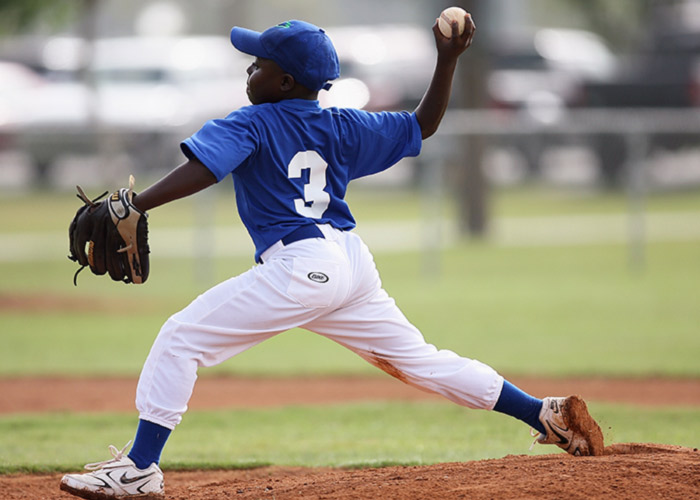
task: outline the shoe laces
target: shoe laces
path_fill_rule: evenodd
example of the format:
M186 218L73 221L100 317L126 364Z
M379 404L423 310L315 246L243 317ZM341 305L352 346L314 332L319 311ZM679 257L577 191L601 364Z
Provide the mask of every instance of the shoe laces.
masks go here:
M112 459L106 460L104 461L86 464L84 467L86 470L93 471L98 470L111 463L120 461L123 458L125 450L129 447L132 441L130 440L120 451L113 445L109 444L109 450L113 457Z
M542 436L542 433L538 431L533 428L530 428L530 435L535 438L529 448L529 451L532 451L536 443L540 442L540 436Z

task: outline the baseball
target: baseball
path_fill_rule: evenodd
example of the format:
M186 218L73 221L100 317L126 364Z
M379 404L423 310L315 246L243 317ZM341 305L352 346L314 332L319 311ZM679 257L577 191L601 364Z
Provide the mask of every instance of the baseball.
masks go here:
M449 7L441 12L438 22L438 26L441 32L445 37L450 38L452 37L452 30L451 25L453 21L458 21L458 32L460 35L464 32L465 26L465 17L468 13L463 9L459 7Z

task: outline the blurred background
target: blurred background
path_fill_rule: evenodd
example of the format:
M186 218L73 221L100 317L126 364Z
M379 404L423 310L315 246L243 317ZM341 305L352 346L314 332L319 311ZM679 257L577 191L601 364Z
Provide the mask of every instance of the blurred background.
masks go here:
M324 27L333 39L341 60L342 74L329 92L322 92L322 105L380 110L414 110L431 76L436 52L430 29L441 9L455 3L473 13L478 29L476 41L459 65L450 109L437 136L424 143L423 155L381 175L357 182L359 190L414 193L422 200L423 235L418 238L430 249L455 238L496 239L501 235L496 202L500 194L519 189L546 188L550 195L568 197L623 196L626 219L621 231L639 260L649 227L645 215L649 196L659 193L697 198L700 170L700 0L466 0L460 1L390 0L323 1L183 0L2 0L0 12L0 196L72 191L76 183L98 190L123 185L129 173L135 173L141 187L183 161L178 144L210 118L220 117L245 104L245 70L251 59L231 48L227 35L233 24L261 30L289 18L302 18ZM439 224L444 207L429 200L449 200L452 220L447 226ZM698 231L697 225L678 223L679 232Z
M685 377L700 382L700 303L697 290L700 271L700 0L0 0L0 379L42 375L135 377L163 320L208 288L253 266L253 245L237 216L230 180L152 212L150 217L151 273L145 286L127 286L83 271L74 287L75 263L68 261L68 226L80 204L74 186L79 183L90 197L122 187L133 172L138 192L183 161L178 145L205 122L247 104L244 72L252 59L233 50L227 37L234 24L259 30L299 17L326 28L341 58L341 76L322 98L322 106L351 106L371 110L414 110L428 83L436 60L431 27L442 9L456 4L473 13L478 29L473 47L460 59L449 109L437 134L424 142L422 154L378 175L354 181L347 195L361 235L372 249L386 289L430 343L488 363L507 375L582 377ZM325 338L295 329L206 372L245 375L374 374L377 370ZM615 429L614 440L699 445L698 412L654 418L636 407L603 427ZM38 454L34 464L65 455L63 443L49 455L26 443L23 417L2 436L19 436L17 446L0 446L0 465L18 463L24 450ZM507 433L474 430L479 436L502 436L505 444L472 447L491 457L513 452ZM92 457L79 439L60 431L77 465ZM36 432L41 445L56 446L56 414L46 415L46 431ZM186 460L202 452L201 438L182 454ZM216 453L239 457L238 442L218 449ZM287 442L297 455L297 431L271 443ZM466 449L450 432L451 446Z
M414 109L427 85L436 52L429 27L442 8L457 3L473 13L479 30L476 42L461 64L450 113L441 129L441 138L426 143L424 158L373 181L387 188L415 188L425 182L435 190L435 180L424 180L425 163L442 165L429 171L455 194L460 232L477 236L489 233L489 189L540 182L570 189L633 189L638 196L651 189L694 189L700 182L700 0L473 0L469 1L385 0L330 1L170 0L2 0L0 12L0 192L39 188L66 189L77 183L100 186L122 183L127 171L156 178L182 161L177 144L208 120L247 104L244 88L248 58L232 49L227 36L233 24L261 30L289 18L302 18L325 27L337 45L343 73L329 93L322 93L322 105L370 109Z

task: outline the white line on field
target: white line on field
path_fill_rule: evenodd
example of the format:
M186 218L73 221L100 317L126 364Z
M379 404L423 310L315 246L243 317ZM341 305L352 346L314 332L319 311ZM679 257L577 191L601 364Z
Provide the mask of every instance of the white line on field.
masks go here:
M531 217L506 217L493 219L488 241L493 245L508 247L580 245L624 243L630 239L630 217L624 214L574 215ZM250 256L252 261L253 247L247 232L241 227L158 228L153 225L149 234L152 254L156 258L201 257ZM455 225L451 220L425 220L361 222L356 230L375 253L411 251L453 245L459 240ZM28 233L0 233L0 262L45 261L64 259L68 253L67 231L51 231ZM647 213L643 220L643 235L647 242L700 240L700 212L674 212L670 213Z

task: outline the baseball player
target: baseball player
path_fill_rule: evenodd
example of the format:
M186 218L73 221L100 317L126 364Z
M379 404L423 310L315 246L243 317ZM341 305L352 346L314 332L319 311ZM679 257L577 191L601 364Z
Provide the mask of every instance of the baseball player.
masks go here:
M355 221L344 198L349 181L385 170L404 157L419 155L422 141L435 133L447 107L457 60L470 45L476 29L469 15L462 35L454 21L451 39L440 33L437 21L433 27L438 56L431 83L415 111L373 113L352 109L320 108L317 95L339 76L339 64L333 44L321 28L293 19L260 33L235 26L230 33L233 46L255 58L248 69L247 94L252 104L208 123L180 144L187 161L132 199L135 206L144 212L196 192L232 176L238 212L255 245L255 267L210 289L165 322L148 356L138 382L136 404L140 418L131 451L110 446L113 459L85 466L92 472L63 476L61 489L86 498L161 498L164 494L160 457L168 436L181 420L193 390L198 368L216 365L284 331L300 327L329 338L409 385L438 394L469 408L501 411L519 419L538 431L537 442L557 444L571 454L588 455L602 453L601 432L579 397L537 399L516 388L489 366L426 343L422 334L410 323L382 287L371 253L354 231Z

